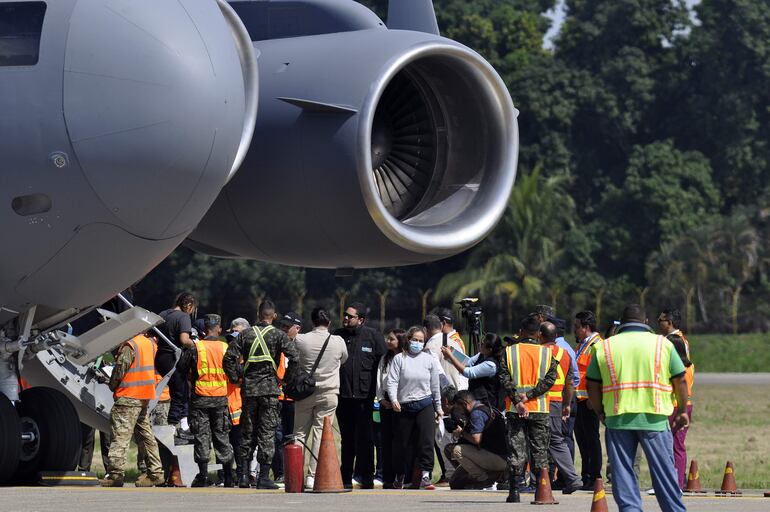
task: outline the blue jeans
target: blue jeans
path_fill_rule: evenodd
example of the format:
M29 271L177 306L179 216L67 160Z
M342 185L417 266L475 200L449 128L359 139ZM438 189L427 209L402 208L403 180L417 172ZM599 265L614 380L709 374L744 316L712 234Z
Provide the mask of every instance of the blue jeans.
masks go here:
M671 431L621 430L606 428L606 447L613 474L612 490L614 499L621 512L642 512L642 503L637 480L633 467L638 445L641 444L647 459L657 500L662 512L685 512L673 457L673 437Z

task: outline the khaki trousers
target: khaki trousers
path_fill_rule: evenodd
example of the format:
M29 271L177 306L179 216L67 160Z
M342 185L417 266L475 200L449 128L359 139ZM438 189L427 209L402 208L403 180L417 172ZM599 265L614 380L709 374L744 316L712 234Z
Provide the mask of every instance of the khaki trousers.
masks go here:
M304 442L306 446L312 448L312 457L306 449L305 454L309 476L314 476L317 463L317 459L323 427L324 416L332 416L332 422L338 403L337 391L317 391L309 397L295 402L294 425L294 434L297 440Z
M470 477L478 482L485 482L498 479L501 473L505 472L507 465L506 460L500 456L474 445L464 443L455 445L452 451L452 458L457 462L458 466L464 468Z

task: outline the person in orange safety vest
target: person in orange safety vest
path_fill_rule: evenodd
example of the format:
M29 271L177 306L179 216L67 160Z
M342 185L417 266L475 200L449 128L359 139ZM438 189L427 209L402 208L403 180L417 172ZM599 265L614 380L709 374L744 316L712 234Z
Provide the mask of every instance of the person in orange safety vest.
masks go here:
M103 487L123 487L127 452L131 438L136 433L138 443L144 445L147 462L147 471L136 480L136 487L147 487L164 484L163 472L160 460L158 446L150 425L148 407L150 402L155 396L155 369L154 360L157 346L147 336L139 335L120 345L108 387L114 392L114 403L110 414L111 430L111 442L109 450L109 460L106 477L100 482Z
M223 368L223 358L228 346L221 336L221 316L213 314L208 314L204 316L205 338L195 342L193 348L184 348L176 369L190 378L192 393L189 413L191 430L194 436L194 458L199 467L199 473L192 482L191 487L205 487L213 484L208 477L208 467L212 443L218 460L223 465L224 487L235 487L235 481L233 471L233 450L229 440L231 421L228 398L228 381Z

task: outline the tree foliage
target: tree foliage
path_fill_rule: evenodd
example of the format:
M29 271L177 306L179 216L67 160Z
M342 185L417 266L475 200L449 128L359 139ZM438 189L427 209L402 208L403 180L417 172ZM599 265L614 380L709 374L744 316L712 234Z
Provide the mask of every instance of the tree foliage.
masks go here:
M254 301L265 294L278 299L282 308L317 305L336 308L341 296L361 298L370 306L370 317L379 318L384 297L388 322L401 325L418 321L424 299L430 306L470 294L480 295L489 313L487 327L507 330L515 316L529 311L533 303L552 302L564 316L578 308L602 310L607 321L628 301L640 301L652 308L671 306L682 308L690 329L769 328L770 305L763 299L770 291L770 100L770 4L765 0L701 0L690 13L684 0L566 0L566 20L556 36L553 50L544 50L542 42L551 21L543 15L557 0L434 0L441 33L471 47L490 61L502 76L520 113L520 174L504 218L487 240L463 255L429 265L358 272L351 277L337 278L329 271L295 269L259 263L215 260L180 249L140 284L139 295L157 310L172 301L173 292L186 288L197 290L206 308L253 317ZM388 0L360 0L386 21Z

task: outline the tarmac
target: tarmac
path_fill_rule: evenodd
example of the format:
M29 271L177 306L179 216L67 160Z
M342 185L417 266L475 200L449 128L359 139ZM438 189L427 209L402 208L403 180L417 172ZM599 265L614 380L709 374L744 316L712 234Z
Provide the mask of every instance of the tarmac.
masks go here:
M81 512L88 510L101 512L124 511L143 511L214 510L230 512L243 511L301 511L324 512L431 511L458 512L465 510L476 512L508 511L530 507L533 494L522 494L522 504L517 505L505 503L506 492L437 490L433 491L357 491L341 494L287 494L281 491L263 491L215 488L198 489L132 488L111 489L93 488L70 488L16 487L12 488L0 488L0 510L4 512L33 512L42 511ZM717 512L756 512L770 510L770 498L763 497L760 491L747 492L743 497L718 498L713 495L685 497L685 505L689 511ZM591 511L592 492L580 492L567 496L557 492L553 494L559 504L533 508L539 511ZM644 495L643 500L644 511L661 511L654 497ZM608 494L609 511L618 510Z

